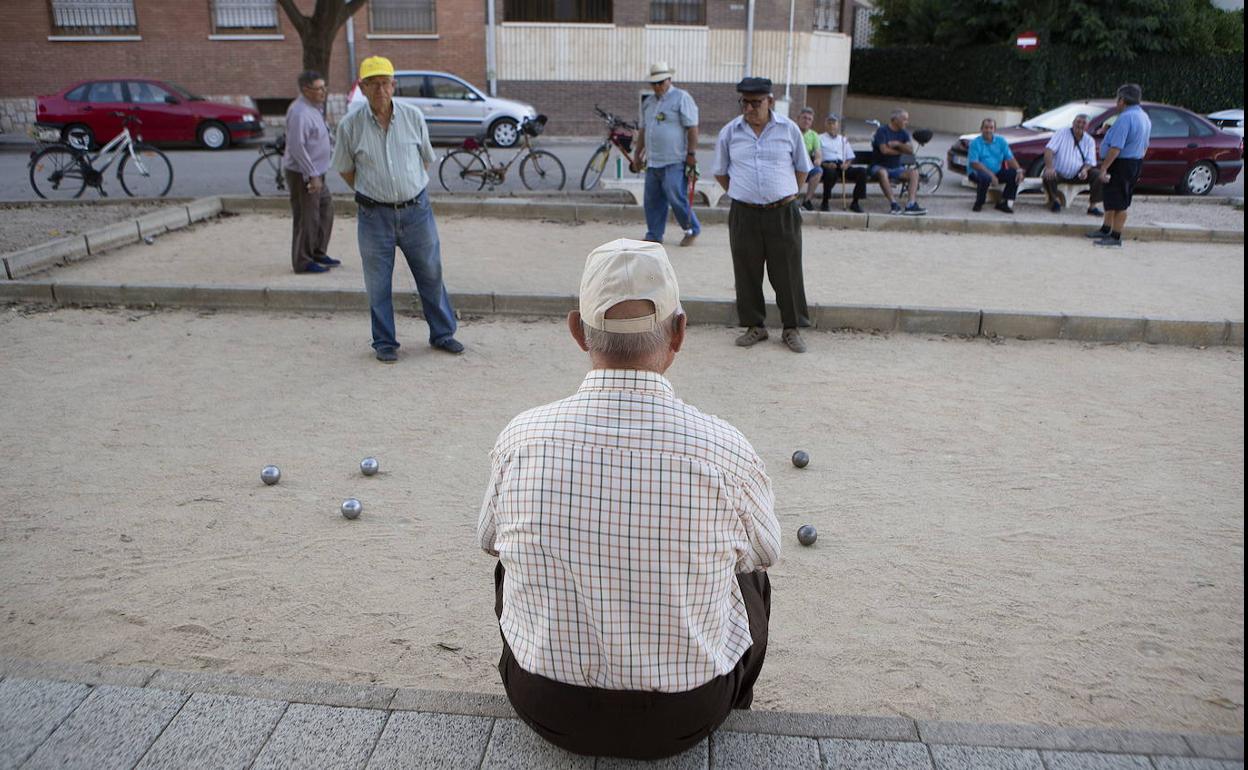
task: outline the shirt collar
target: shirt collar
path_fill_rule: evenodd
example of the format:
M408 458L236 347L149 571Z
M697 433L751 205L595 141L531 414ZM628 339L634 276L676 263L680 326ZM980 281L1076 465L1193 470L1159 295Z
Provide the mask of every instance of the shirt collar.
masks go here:
M391 125L398 121L400 112L398 103L392 100L392 104ZM379 129L381 128L380 123L369 105L365 104L364 109L367 113L369 118Z
M651 371L626 369L592 369L585 377L577 392L598 391L617 391L643 393L667 397L675 397L673 386L663 375Z

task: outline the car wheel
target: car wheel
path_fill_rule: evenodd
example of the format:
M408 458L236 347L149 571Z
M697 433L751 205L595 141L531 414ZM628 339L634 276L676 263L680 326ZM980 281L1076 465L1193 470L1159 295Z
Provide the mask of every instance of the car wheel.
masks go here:
M206 121L200 125L197 135L199 143L204 147L210 150L221 150L229 146L230 138L228 131L223 124L213 121Z
M497 147L508 148L513 146L519 141L519 133L518 124L515 120L508 118L503 118L496 121L491 127L489 133L490 138Z
M72 124L63 128L62 135L62 142L78 149L89 150L95 146L95 140L93 132L88 126L81 124Z
M1044 171L1044 160L1042 157L1036 159L1029 168L1026 174L1027 177L1037 178L1042 176Z
M1213 164L1207 161L1201 161L1188 170L1179 186L1179 192L1186 195L1202 196L1209 194L1217 180L1217 172Z

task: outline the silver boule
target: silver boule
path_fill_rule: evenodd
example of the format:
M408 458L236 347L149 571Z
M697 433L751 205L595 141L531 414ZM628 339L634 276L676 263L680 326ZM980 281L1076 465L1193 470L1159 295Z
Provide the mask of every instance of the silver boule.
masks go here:
M344 517L352 520L356 519L361 515L363 508L362 504L357 498L347 498L341 505L341 512Z
M797 538L800 544L807 546L813 545L817 539L817 529L812 525L806 524L799 527L797 533Z
M267 465L262 468L260 475L262 481L267 485L275 485L280 481L281 475L280 469L274 465Z
M792 456L792 461L793 465L799 468L803 468L807 466L810 460L809 455L806 451L800 450L796 450Z
M376 458L371 456L363 459L360 464L360 469L363 475L368 476L372 476L378 473L379 469L379 463Z

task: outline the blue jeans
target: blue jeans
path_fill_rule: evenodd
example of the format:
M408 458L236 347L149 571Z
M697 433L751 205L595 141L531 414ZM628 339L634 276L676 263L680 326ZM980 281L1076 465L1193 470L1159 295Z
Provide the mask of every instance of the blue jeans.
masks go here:
M669 205L683 231L692 231L695 236L700 233L700 224L689 203L688 196L688 182L685 176L683 162L660 167L648 167L646 171L644 194L644 205L647 227L646 240L661 242L666 226Z
M415 280L424 316L429 326L429 342L437 344L453 336L457 325L447 290L443 282L440 258L440 243L427 191L421 191L415 204L402 209L358 206L357 236L362 259L364 278L370 306L374 350L397 348L392 292L392 282L396 248L401 249Z

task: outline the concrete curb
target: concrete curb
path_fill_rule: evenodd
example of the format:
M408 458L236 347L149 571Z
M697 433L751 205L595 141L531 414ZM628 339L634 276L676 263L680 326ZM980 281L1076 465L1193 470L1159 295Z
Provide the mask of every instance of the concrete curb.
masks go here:
M803 216L811 226L822 228L909 232L930 232L1005 235L1044 235L1082 237L1088 228L1087 224L1001 220L940 216L906 217L881 214L856 214L841 212L806 212ZM644 221L644 211L639 205L585 202L544 196L540 198L480 198L432 194L434 211L440 215L478 216L489 218L534 219L563 222ZM1142 225L1129 229L1129 238L1142 241L1164 241L1244 243L1244 231L1213 229L1181 229ZM285 198L226 196L221 198L224 212L236 213L286 212L289 205ZM722 224L727 222L728 208L698 207L698 217L703 224ZM349 197L335 197L335 213L354 214L356 205Z
M1156 755L1243 761L1244 741L1243 736L1173 733L1095 728L1068 728L1034 725L990 724L917 720L901 717L841 715L774 711L734 711L721 727L720 731L799 737L905 742L1021 749ZM310 681L284 681L251 676L177 671L147 667L132 668L0 658L0 678L49 680L92 685L117 685L192 693L220 694L336 707L412 711L498 718L515 718L514 712L504 696L485 693L407 689Z
M898 332L1028 340L1057 339L1091 342L1163 344L1205 348L1216 346L1244 347L1244 321L1223 319L1201 320L1102 316L1004 310L858 305L811 305L811 314L815 328L832 331ZM292 312L313 311L365 311L369 307L364 289L278 288L256 286L90 283L11 280L0 282L0 302L36 302L70 306L117 305L156 307L275 310ZM452 300L462 315L487 315L562 317L577 306L575 295L498 293L452 293ZM735 326L737 308L731 299L687 298L682 304L692 324ZM419 297L414 291L397 291L396 306L419 309ZM778 317L774 304L768 306L769 317Z

